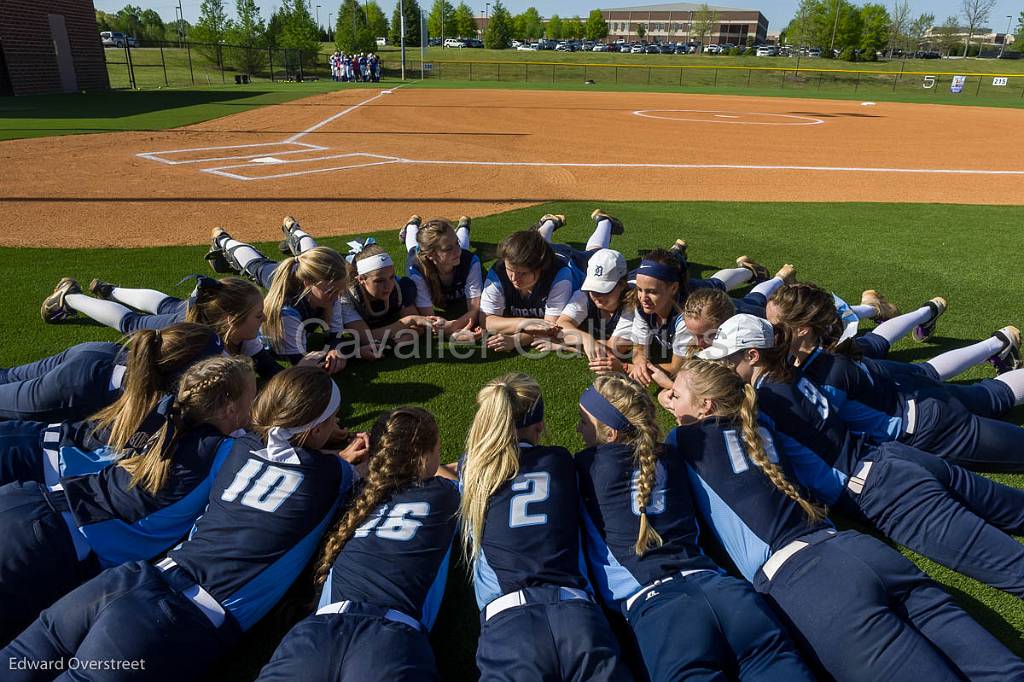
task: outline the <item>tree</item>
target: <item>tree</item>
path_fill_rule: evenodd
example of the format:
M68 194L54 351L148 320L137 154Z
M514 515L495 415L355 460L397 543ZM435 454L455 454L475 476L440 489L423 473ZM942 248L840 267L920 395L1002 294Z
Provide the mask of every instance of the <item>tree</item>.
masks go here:
M558 14L554 14L548 20L545 31L545 37L551 40L558 40L562 38L562 21Z
M877 58L877 52L882 50L889 43L890 31L893 21L884 5L868 3L864 5L860 11L861 34L860 47L864 51L863 59L874 62Z
M694 14L692 22L691 33L696 36L701 45L701 51L706 43L707 38L711 35L715 27L719 22L719 12L710 9L706 2L701 4L699 10Z
M227 16L223 0L203 0L200 6L200 16L191 33L191 39L201 44L196 49L206 57L219 65L223 64L222 46L231 23Z
M227 32L227 41L229 45L248 46L239 48L228 48L227 60L239 71L250 74L254 73L262 66L264 55L262 49L265 45L265 39L266 27L260 13L260 9L254 0L236 0L236 20ZM258 49L247 49L250 47Z
M402 24L404 15L405 43L407 47L418 47L420 43L420 22L421 10L417 0L398 0L395 6L390 27L390 42L394 45L401 44Z
M484 32L484 44L487 49L506 49L511 45L512 17L500 0L495 0L487 26Z
M915 50L920 48L925 39L925 35L934 24L935 20L935 15L925 13L920 15L911 22L908 33L913 47Z
M513 20L513 31L514 37L530 41L538 39L544 35L544 23L538 11L535 7L529 7L522 13L516 16Z
M472 13L472 9L464 1L455 8L453 15L453 24L452 35L464 38L472 38L476 37L477 33L476 23Z
M937 27L933 30L933 35L937 41L940 48L947 56L959 42L958 35L959 31L958 20L955 16L948 16L941 26Z
M349 54L368 52L374 48L375 42L368 25L366 14L358 0L344 0L338 11L338 15L335 27L335 41L337 49L342 53Z
M582 20L578 15L574 15L568 22L563 22L563 38L571 40L582 38L584 29Z
M139 16L142 25L138 37L140 40L151 41L158 41L163 40L165 32L165 26L163 20L155 10L151 9L147 9L142 11Z
M911 24L911 20L910 15L911 11L909 0L894 0L891 13L890 11L891 23L889 30L889 58L891 59L895 49L905 47Z
M95 13L97 28L101 31L116 31L116 17L113 15L103 11L96 10Z
M388 21L380 5L375 1L372 0L364 5L367 25L370 37L374 39L373 45L369 46L370 51L376 47L376 43L375 39L379 37L383 38L388 36L389 28Z
M961 0L961 16L965 19L968 30L967 40L964 50L963 56L966 57L972 39L976 30L989 20L991 12L996 3L996 0Z
M600 41L606 39L609 32L608 25L600 9L591 10L585 25L585 38L592 41Z
M642 41L646 35L647 31L645 25L641 23L636 25L636 31L638 39Z
M283 0L282 9L286 14L280 38L280 47L295 51L295 57L301 56L303 63L313 64L320 49L319 30L305 0ZM286 68L291 64L290 57L286 52Z
M428 16L428 35L432 37L442 37L452 35L452 16L455 10L448 0L435 0Z
M1015 35L1015 38L1012 49L1019 52L1024 51L1024 11L1022 11L1018 17L1018 22Z

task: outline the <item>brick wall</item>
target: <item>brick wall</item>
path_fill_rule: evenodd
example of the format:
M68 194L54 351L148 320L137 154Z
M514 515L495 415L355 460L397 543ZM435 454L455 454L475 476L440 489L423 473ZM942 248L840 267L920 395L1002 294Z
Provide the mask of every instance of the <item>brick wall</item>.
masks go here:
M103 50L95 20L95 12L92 0L1 0L0 5L0 37L14 94L19 95L63 92L49 25L48 14L64 15L79 88L85 90L109 88L109 84Z

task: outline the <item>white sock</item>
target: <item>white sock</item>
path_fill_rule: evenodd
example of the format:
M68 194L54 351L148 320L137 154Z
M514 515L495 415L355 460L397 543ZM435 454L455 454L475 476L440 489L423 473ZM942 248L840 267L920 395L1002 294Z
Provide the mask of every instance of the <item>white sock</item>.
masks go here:
M233 239L225 239L221 241L221 248L226 252L230 252L232 257L238 264L243 271L249 263L253 261L265 257L260 252L250 245Z
M299 253L303 253L317 247L317 243L314 238L307 234L299 227L293 227L292 234L298 239Z
M938 374L943 381L953 378L971 367L982 363L1001 351L1005 347L1003 342L994 335L983 341L961 348L943 353L927 361Z
M777 277L773 277L773 278L759 284L758 284L752 288L751 293L756 293L764 295L766 299L770 299L775 292L784 284L784 279Z
M931 319L933 312L929 306L923 306L914 311L900 315L879 324L872 332L886 339L891 345L911 332L916 326L926 323Z
M405 245L407 252L413 250L418 246L417 239L419 228L419 224L415 223L408 223L405 227Z
M131 314L131 310L117 302L98 299L82 294L70 294L65 297L67 305L77 311L105 325L120 331L120 323L126 315Z
M741 268L729 268L720 270L712 275L711 278L721 281L725 284L726 290L732 290L742 286L753 278L753 274L749 269Z
M114 287L110 296L116 301L141 311L153 314L158 314L159 310L159 305L169 296L161 292L150 289L136 289L132 288Z
M612 221L604 219L597 222L595 229L588 241L585 248L586 251L608 248L610 244L611 239Z
M1015 405L1021 405L1024 401L1024 369L1019 369L1004 373L996 377L995 380L1002 382L1010 387L1014 394L1015 398Z
M538 227L538 231L547 242L551 242L556 225L555 221L550 220L546 220Z
M851 305L850 308L859 319L874 319L878 313L878 311L874 306L858 304L856 305Z
M464 250L469 250L471 245L470 238L470 229L467 227L459 227L456 231L456 235L460 248Z

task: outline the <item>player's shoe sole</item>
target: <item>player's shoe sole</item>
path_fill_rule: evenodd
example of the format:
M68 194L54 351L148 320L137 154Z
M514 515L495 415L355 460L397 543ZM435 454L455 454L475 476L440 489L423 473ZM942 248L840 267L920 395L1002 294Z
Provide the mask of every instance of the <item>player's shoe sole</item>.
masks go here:
M886 297L876 290L866 290L862 293L861 304L873 307L877 311L873 321L880 323L893 318L900 314L898 307L890 302Z
M66 305L66 295L81 293L81 289L77 281L73 278L65 277L60 280L51 294L43 300L40 310L40 314L43 321L47 323L55 323L76 315L75 311Z
M774 277L782 280L786 284L792 284L796 282L796 269L794 265L790 264L784 264L777 272Z
M948 306L947 301L941 297L936 297L924 303L932 310L932 316L928 322L916 326L913 331L913 335L914 339L920 342L925 341L932 336L935 330L938 319L943 315Z
M92 279L89 285L89 291L97 298L104 300L112 300L113 298L112 292L116 285L99 279Z
M747 256L740 256L736 261L736 265L750 271L753 275L755 283L760 283L768 280L770 276L766 267L751 258Z
M595 222L599 222L602 220L607 220L612 223L611 235L620 235L624 234L624 228L623 224L619 219L604 212L600 209L596 209L592 212L591 217Z
M230 239L230 236L224 228L216 227L212 229L211 238L211 246L208 252L204 257L215 272L223 274L235 273L220 243L221 239Z
M540 219L533 227L533 229L539 229L546 221L550 221L554 222L554 231L556 231L565 225L567 221L564 215L560 214L544 214Z
M278 249L282 255L289 256L298 256L300 252L299 240L294 237L294 229L300 227L299 223L291 216L286 216L283 220L281 228L285 238L279 242Z
M418 227L421 223L421 216L414 214L408 220L406 224L399 231L399 241L404 244L406 239L407 229L408 224L413 224Z
M1001 352L991 357L988 361L996 370L1000 374L1022 368L1021 349L1021 331L1016 327L1011 325L996 331L993 335L1002 341L1006 346Z

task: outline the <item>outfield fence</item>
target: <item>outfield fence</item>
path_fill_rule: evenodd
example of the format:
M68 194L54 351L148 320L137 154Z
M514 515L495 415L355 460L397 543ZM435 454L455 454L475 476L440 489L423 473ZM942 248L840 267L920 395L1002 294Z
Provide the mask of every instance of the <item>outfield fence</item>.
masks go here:
M892 63L889 70L842 68L807 68L797 58L791 66L741 66L719 65L582 63L537 61L495 61L443 60L421 63L419 49L410 49L404 71L406 78L464 82L496 82L550 84L592 84L620 86L626 88L677 88L763 91L767 89L792 90L803 93L883 94L889 93L941 100L972 98L996 102L1024 101L1024 73L960 73L953 71L906 71ZM261 82L323 80L331 78L328 52L182 41L178 42L143 42L139 47L109 48L105 50L111 87L140 89ZM399 78L404 70L392 52L382 55L382 72L385 78ZM950 92L956 78L959 93ZM948 69L948 61L936 65Z

